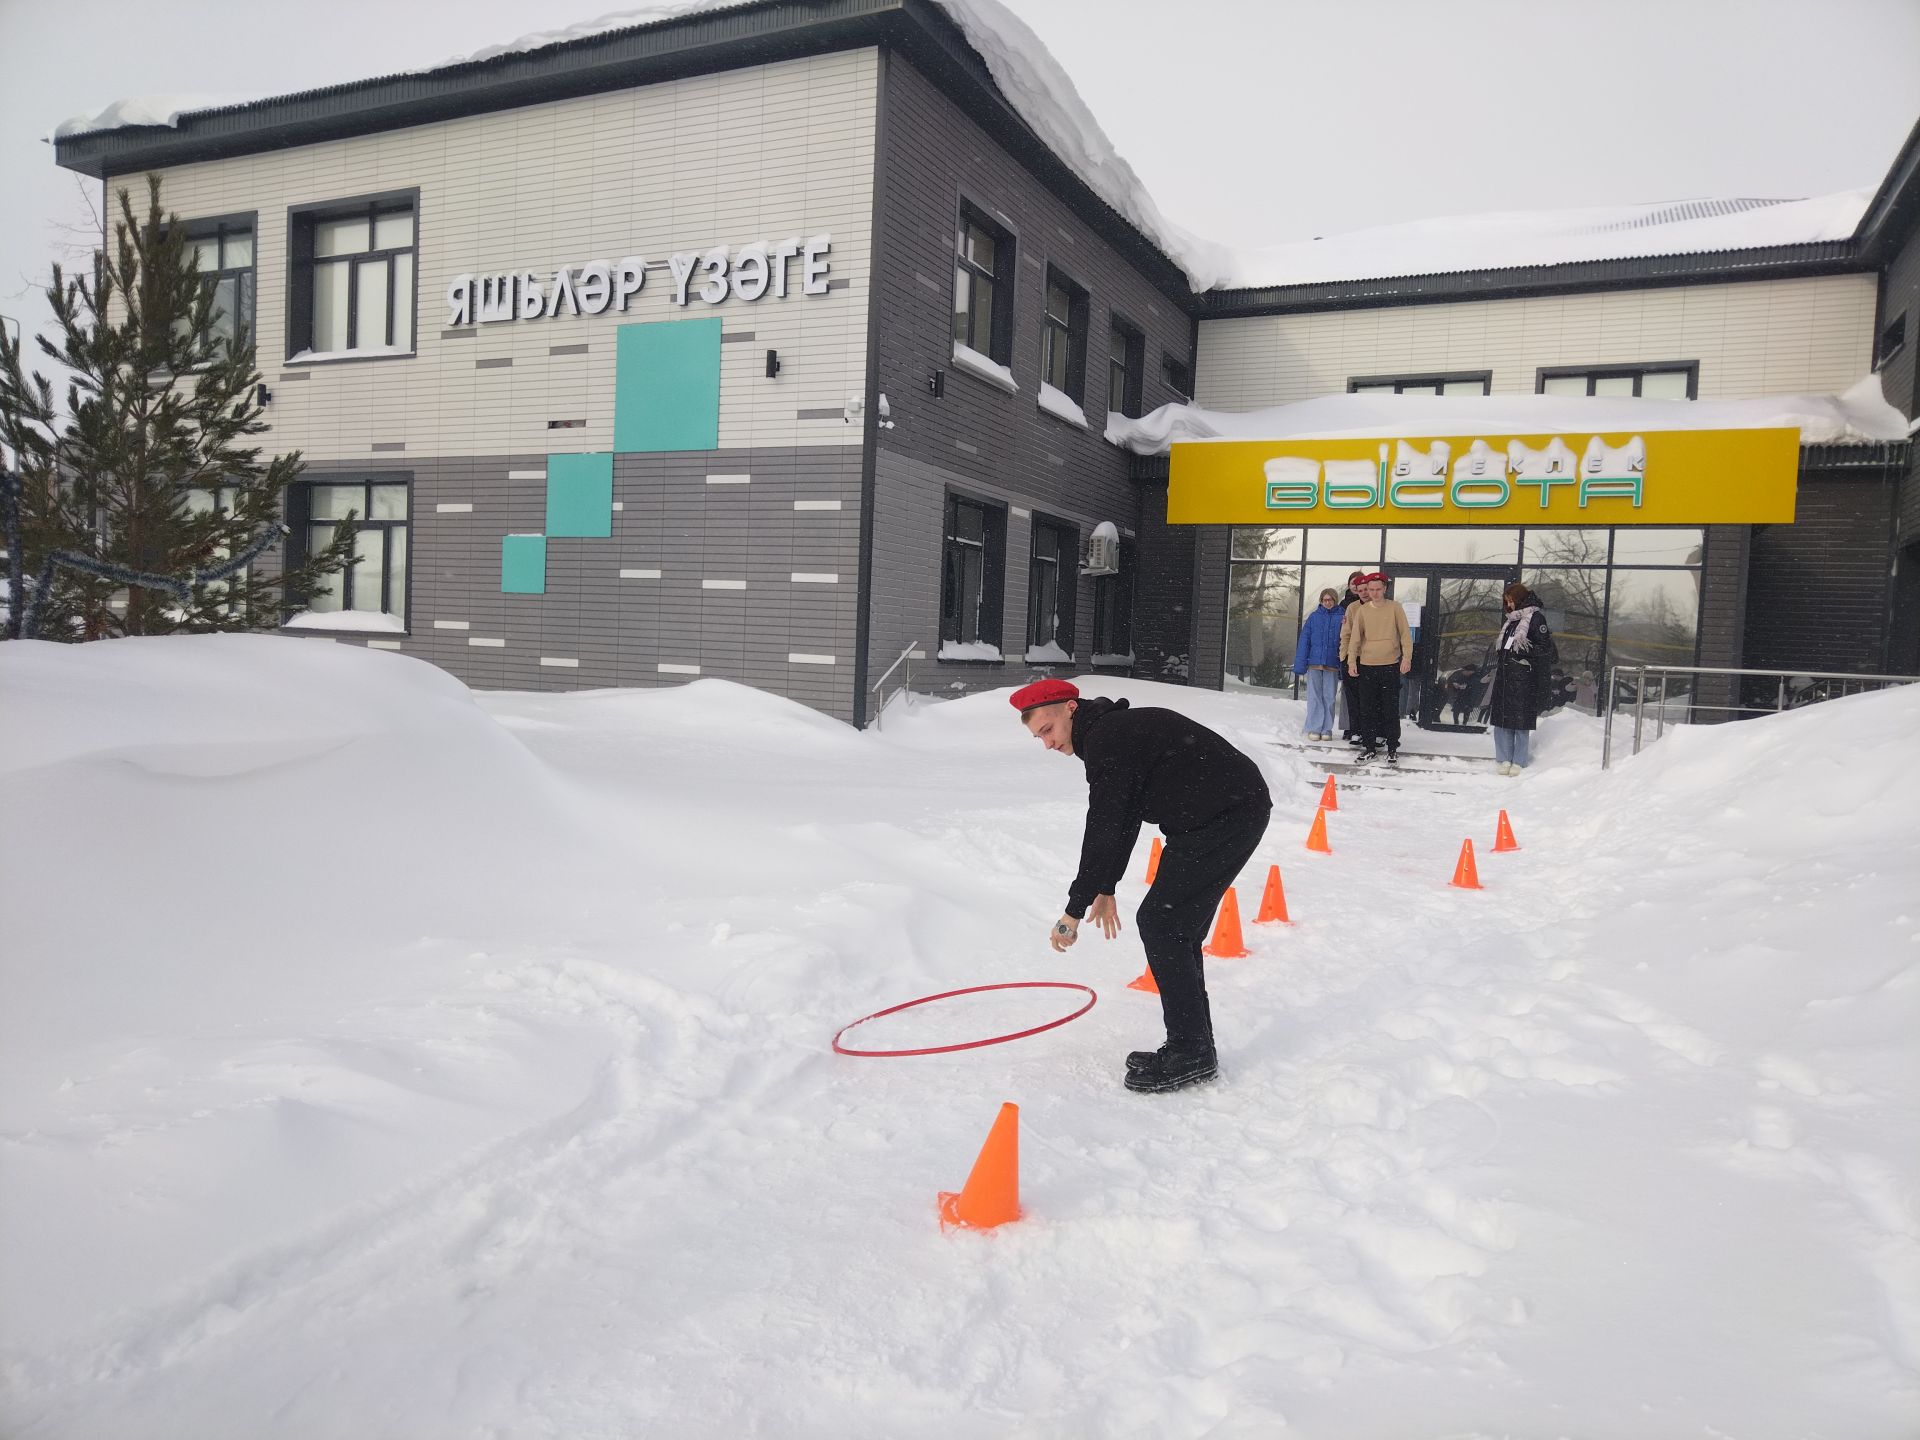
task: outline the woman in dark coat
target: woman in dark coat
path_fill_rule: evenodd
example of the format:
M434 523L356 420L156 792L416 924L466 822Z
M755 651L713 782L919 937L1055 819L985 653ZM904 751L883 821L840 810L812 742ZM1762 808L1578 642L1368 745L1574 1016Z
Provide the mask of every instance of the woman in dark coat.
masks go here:
M1508 586L1503 595L1504 620L1495 645L1495 669L1489 701L1489 713L1499 774L1516 777L1528 764L1531 733L1551 691L1551 664L1557 656L1538 595L1519 582Z

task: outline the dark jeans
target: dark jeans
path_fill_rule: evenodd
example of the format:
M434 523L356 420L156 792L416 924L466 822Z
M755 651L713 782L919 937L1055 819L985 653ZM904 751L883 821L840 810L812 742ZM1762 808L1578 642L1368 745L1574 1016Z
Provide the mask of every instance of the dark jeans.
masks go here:
M1383 742L1390 753L1398 750L1401 735L1399 705L1401 678L1397 662L1383 665L1360 665L1358 677L1353 680L1356 705L1355 732L1371 747Z
M1167 836L1156 878L1136 913L1136 921L1161 1001L1169 1045L1184 1049L1212 1047L1213 1035L1201 950L1221 900L1255 850L1267 826L1271 808L1264 800L1230 810L1200 829Z

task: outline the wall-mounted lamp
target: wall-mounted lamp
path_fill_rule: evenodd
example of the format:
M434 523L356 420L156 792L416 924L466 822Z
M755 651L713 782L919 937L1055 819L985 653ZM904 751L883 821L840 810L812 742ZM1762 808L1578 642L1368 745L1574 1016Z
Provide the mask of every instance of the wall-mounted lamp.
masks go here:
M777 377L782 367L776 350L770 349L766 351L765 373L766 378L772 379Z
M944 370L934 369L927 383L929 392L934 398L941 398L944 394Z
M261 408L265 407L272 401L272 394L264 382L256 385L254 393L254 403Z

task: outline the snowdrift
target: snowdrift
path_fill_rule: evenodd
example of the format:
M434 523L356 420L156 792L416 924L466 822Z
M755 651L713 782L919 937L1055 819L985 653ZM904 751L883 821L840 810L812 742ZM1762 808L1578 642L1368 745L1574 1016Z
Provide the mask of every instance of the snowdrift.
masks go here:
M1043 944L1072 872L1086 792L1078 764L1040 751L997 694L897 710L877 736L719 681L654 692L473 696L437 670L390 655L306 640L215 638L0 647L0 886L0 1428L11 1437L1248 1434L1901 1436L1920 1409L1920 1087L1910 1041L1920 1014L1920 687L1727 727L1680 730L1602 776L1589 718L1554 717L1528 775L1344 791L1327 857L1301 847L1323 775L1273 742L1300 729L1296 705L1128 680L1087 688L1188 710L1260 759L1277 799L1274 827L1243 881L1242 906L1277 861L1295 924L1247 930L1253 958L1210 965L1223 1078L1175 1097L1132 1097L1118 1085L1123 1052L1158 1037L1133 924L1146 838L1120 897L1128 932L1054 957ZM1011 1046L903 1061L836 1058L827 1039L851 1018L934 989L1038 977L1085 981L1101 998L1085 1019ZM940 1232L932 1197L958 1185L1001 1101L1022 1105L1024 1221L984 1236ZM946 1043L1051 1018L1046 991L909 1011L864 1037L879 1046ZM1464 835L1480 840L1483 893L1446 886ZM1496 809L1508 809L1523 849L1488 854Z

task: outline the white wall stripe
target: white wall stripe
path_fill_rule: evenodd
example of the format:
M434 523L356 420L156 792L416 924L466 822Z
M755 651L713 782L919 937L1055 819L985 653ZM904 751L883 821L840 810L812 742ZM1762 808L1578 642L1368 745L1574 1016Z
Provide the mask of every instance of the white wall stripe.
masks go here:
M397 651L401 649L401 642L393 640L369 640L366 648L373 649Z
M702 589L715 590L735 590L744 591L747 587L747 582L743 580L721 579L702 579Z
M547 477L545 469L535 470L508 470L507 475L508 480L545 480Z
M839 574L831 572L818 573L808 572L791 572L790 579L792 583L808 583L837 584L839 580Z
M1030 518L1031 511L1016 506L1010 508L1013 515L1023 518Z
M578 669L580 663L577 658L543 656L539 658L539 664L544 667Z
M842 509L842 502L838 500L798 500L793 503L795 511L837 511Z
M432 625L436 629L460 631L470 630L470 622L463 620L435 620Z
M624 510L624 502L615 501L612 505L612 509L617 512Z
M707 474L706 483L710 485L729 484L747 484L751 482L751 475L746 473L737 474Z
M834 656L796 652L790 652L787 660L791 664L832 665L836 663Z
M659 569L636 568L622 568L619 572L619 577L625 579L659 579L663 575Z
M454 513L472 513L474 509L473 503L438 503L435 508L437 513L449 514Z
M502 638L470 637L467 644L471 647L504 648L506 641Z
M690 665L672 664L663 662L656 665L657 672L667 674L684 674L697 675L701 673L700 665Z

